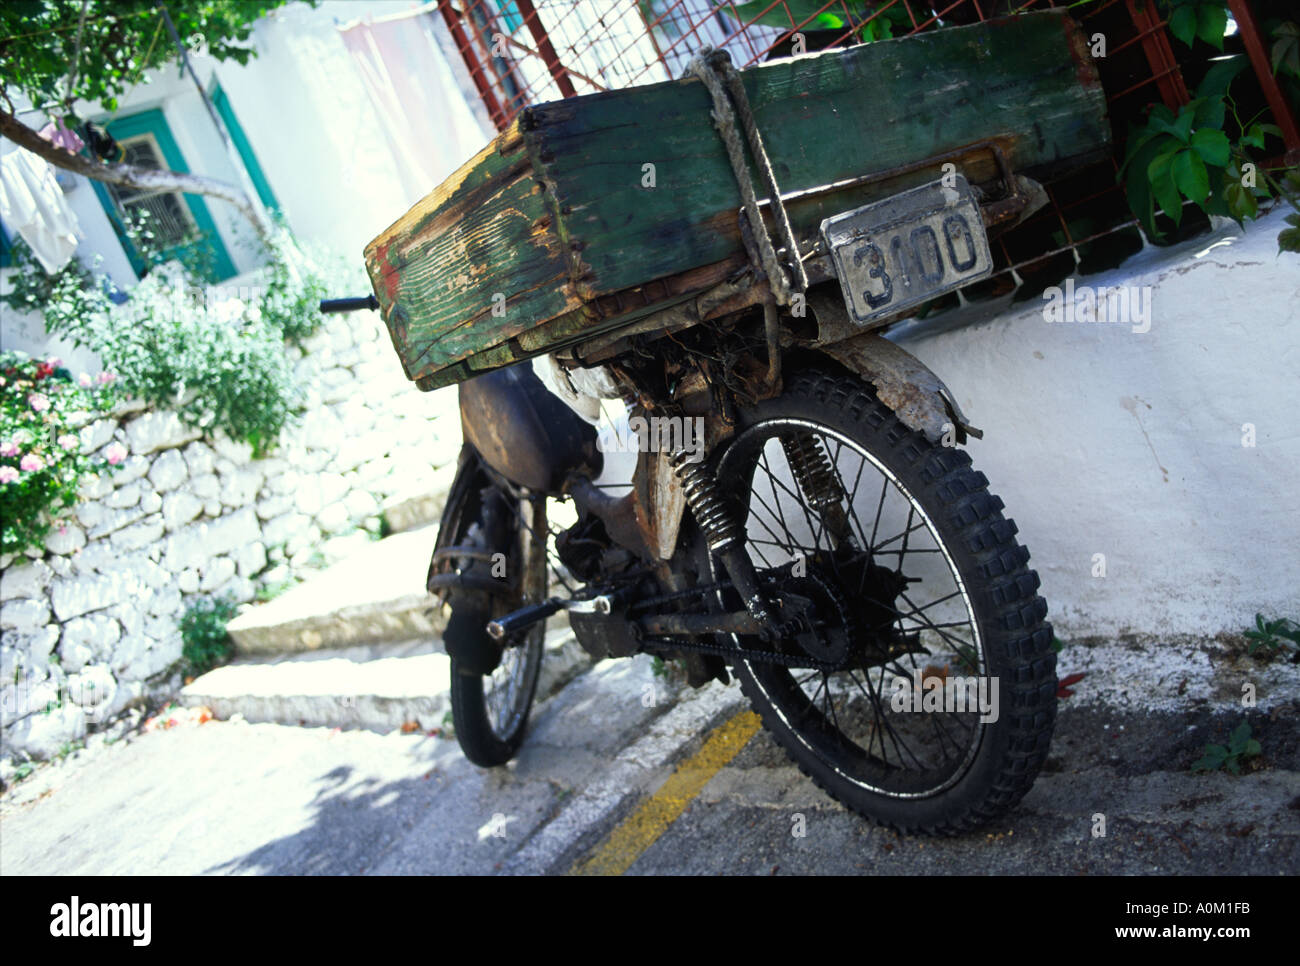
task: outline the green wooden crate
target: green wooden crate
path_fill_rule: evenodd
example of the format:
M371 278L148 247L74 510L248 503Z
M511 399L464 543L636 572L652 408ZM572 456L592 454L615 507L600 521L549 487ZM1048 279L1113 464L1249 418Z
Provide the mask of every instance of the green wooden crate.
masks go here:
M408 377L429 390L608 331L658 306L703 290L745 261L737 214L742 201L710 112L711 102L702 82L682 80L578 97L527 108L509 128L366 248L366 261L376 296ZM981 143L996 143L1014 171L1046 182L1107 154L1110 136L1103 93L1083 35L1066 13L1047 11L761 64L740 74L784 195L894 170ZM887 179L863 189L824 192L787 206L797 234L811 238L823 218L859 205L898 184ZM972 182L987 181L997 174L988 155L959 166ZM648 166L653 165L654 187L646 187Z

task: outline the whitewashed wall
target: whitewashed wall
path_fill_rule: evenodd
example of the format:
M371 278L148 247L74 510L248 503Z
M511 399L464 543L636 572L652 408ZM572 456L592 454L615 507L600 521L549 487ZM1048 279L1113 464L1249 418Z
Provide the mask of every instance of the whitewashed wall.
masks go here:
M1124 324L1044 322L1042 300L1023 304L996 318L946 332L919 323L893 337L945 379L970 419L987 434L967 447L1016 521L1040 575L1053 620L1063 636L1149 635L1238 633L1254 623L1255 612L1300 619L1300 428L1300 256L1276 253L1281 216L1274 213L1241 235L1236 227L1171 249L1148 249L1115 271L1079 279L1077 284L1151 286L1151 330L1140 335ZM1093 576L1095 554L1105 555L1105 577ZM1244 424L1254 425L1255 446L1243 446Z
M414 5L406 0L327 0L314 9L295 2L258 21L253 37L260 55L243 68L235 63L212 64L206 69L217 74L271 185L297 234L359 260L364 246L472 155L439 157L431 182L412 193L404 191L383 130L337 29L342 24L408 12ZM442 93L449 103L447 117L433 119L437 125L459 125L459 139L481 147L493 133L472 123L472 111L458 88L449 85ZM431 46L430 57L443 56Z

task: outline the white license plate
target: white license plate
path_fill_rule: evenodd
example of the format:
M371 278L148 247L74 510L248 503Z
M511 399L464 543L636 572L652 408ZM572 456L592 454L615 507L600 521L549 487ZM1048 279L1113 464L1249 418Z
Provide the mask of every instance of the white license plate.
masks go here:
M980 212L967 180L958 174L948 186L939 180L824 220L820 228L827 248L831 252L849 313L855 322L863 323L898 314L940 295L992 274L992 260Z

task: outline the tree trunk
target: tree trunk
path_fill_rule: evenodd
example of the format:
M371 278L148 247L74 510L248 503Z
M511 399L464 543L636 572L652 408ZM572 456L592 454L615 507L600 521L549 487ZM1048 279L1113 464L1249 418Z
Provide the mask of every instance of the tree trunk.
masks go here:
M264 215L251 204L245 192L238 187L206 177L132 165L98 162L73 153L50 142L0 108L0 134L56 166L101 182L144 190L165 190L204 195L226 201L235 207L252 225L264 243L268 241L271 227Z

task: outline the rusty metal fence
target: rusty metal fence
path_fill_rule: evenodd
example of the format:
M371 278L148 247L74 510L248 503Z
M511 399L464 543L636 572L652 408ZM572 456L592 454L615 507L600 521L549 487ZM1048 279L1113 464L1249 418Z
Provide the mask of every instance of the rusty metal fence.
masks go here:
M689 59L704 45L726 50L739 68L792 53L796 32L805 50L843 46L1061 5L1050 0L824 0L751 0L743 3L706 0L436 0L437 12L445 23L487 113L500 131L527 105L680 77ZM1088 37L1104 37L1105 53L1097 61L1116 140L1115 156L1050 187L1048 206L997 240L995 275L981 286L988 295L1023 287L1026 298L1069 272L1107 268L1145 244L1116 178L1127 132L1153 101L1176 110L1189 101L1189 83L1156 0L1078 0L1068 5ZM1300 155L1300 139L1290 107L1280 99L1248 0L1229 0L1244 51L1250 55L1258 88L1252 95L1284 132L1288 161ZM1183 232L1198 230L1195 216Z

